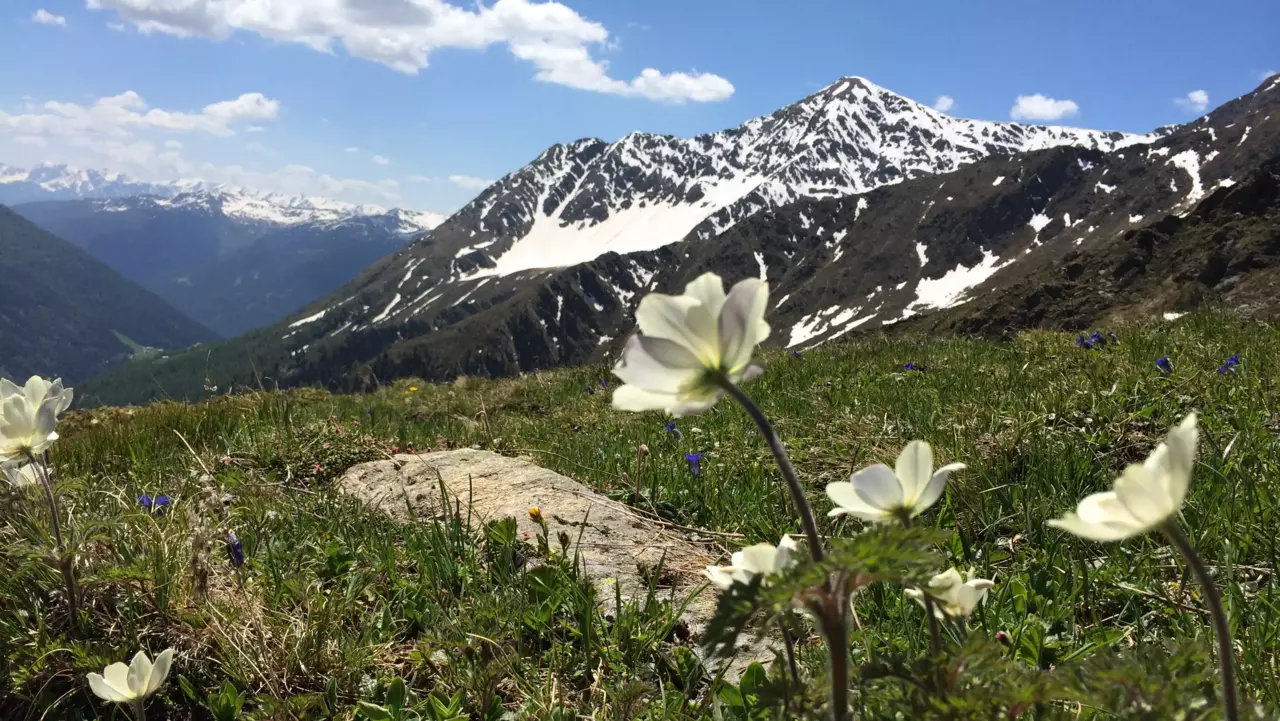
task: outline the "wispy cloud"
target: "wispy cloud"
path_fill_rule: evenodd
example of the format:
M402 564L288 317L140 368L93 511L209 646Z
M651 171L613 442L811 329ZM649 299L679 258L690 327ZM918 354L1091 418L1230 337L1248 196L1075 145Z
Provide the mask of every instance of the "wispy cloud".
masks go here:
M1011 119L1019 121L1030 121L1051 122L1078 115L1080 107L1072 100L1058 100L1038 93L1030 96L1018 96L1010 112Z
M932 109L945 113L950 111L954 107L955 101L953 97L946 95L941 95L937 97Z
M43 8L39 8L31 17L32 22L45 25L66 26L67 22L66 18L49 12Z
M467 175L450 175L448 178L449 182L458 187L471 190L481 190L491 185L494 181Z
M1207 92L1202 89L1198 89L1189 92L1183 97L1174 99L1175 104L1184 109L1196 113L1202 113L1209 107L1209 97Z
M628 81L610 76L607 62L593 57L593 50L609 51L612 38L603 24L585 18L562 3L527 0L498 0L490 4L454 5L444 1L390 0L360 4L359 12L351 11L345 2L310 3L303 0L188 0L175 4L174 0L89 0L89 9L115 11L119 18L133 24L140 32L228 40L238 31L254 33L276 42L293 42L327 54L340 44L348 55L379 62L399 72L415 74L428 67L429 55L442 49L482 50L494 44L504 45L517 58L533 65L535 80L588 91L676 103L720 101L734 94L734 86L722 76L701 72L664 72L648 67Z
M391 159L385 156L379 155L374 155L371 159L373 163L383 166L387 166L391 163Z

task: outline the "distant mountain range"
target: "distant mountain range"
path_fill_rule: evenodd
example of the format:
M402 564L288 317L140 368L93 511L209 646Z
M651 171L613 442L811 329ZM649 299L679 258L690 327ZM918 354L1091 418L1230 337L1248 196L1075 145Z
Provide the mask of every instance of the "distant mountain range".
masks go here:
M1274 312L1276 248L1275 159L1280 156L1280 78L1194 122L1140 135L953 119L859 78L845 78L790 106L732 129L688 139L634 133L612 144L590 139L555 147L496 183L425 237L376 263L345 286L284 322L209 349L222 384L247 382L251 367L285 385L315 383L348 390L407 374L440 379L462 374L503 374L597 359L612 353L634 328L633 310L645 292L674 291L708 268L733 279L757 275L771 282L771 343L802 349L852 333L898 324L998 334L1025 326L1082 327L1097 320L1184 309L1210 297ZM190 358L180 353L164 361L167 393L199 394ZM140 388L136 380L159 365L145 362L111 374L115 389Z
M38 198L13 206L18 212L49 231L77 245L226 338L281 319L346 283L360 270L439 224L444 215L345 203L323 198L286 196L184 181L166 184L140 183L121 175L46 165L27 171L0 165L0 202Z
M34 374L63 377L68 383L76 383L131 358L215 340L216 334L180 313L162 299L132 283L80 249L44 231L7 208L0 206L0 276L6 280L0 283L0 376L22 380Z

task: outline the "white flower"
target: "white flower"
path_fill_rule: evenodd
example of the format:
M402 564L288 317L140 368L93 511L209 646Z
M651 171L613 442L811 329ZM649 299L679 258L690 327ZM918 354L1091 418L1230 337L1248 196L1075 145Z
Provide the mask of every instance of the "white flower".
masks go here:
M154 665L144 651L138 651L129 666L119 662L107 666L102 675L91 673L87 674L89 685L94 694L105 700L116 703L140 704L163 684L168 674L174 653L173 648L162 652L156 659Z
M60 378L52 381L46 381L39 376L32 376L22 388L9 380L0 378L0 402L15 394L25 397L29 405L38 407L48 398L56 398L55 415L60 415L70 407L74 396L73 389L64 388Z
M55 431L57 415L69 408L73 395L72 389L64 389L60 378L51 383L33 375L22 389L7 379L0 379L0 463L36 455L47 449L59 437Z
M750 546L732 554L730 566L708 566L704 572L714 585L721 589L727 589L736 582L749 583L755 575L774 575L780 573L794 563L793 553L798 549L795 541L788 536L784 536L776 547L767 543L761 543Z
M994 586L994 582L986 579L972 578L966 580L954 567L936 575L930 580L927 591L934 601L934 612L937 617L942 618L947 616L965 618L972 614L985 597L988 590ZM904 593L924 606L924 593L918 589L907 589Z
M1049 525L1063 529L1078 536L1095 541L1115 541L1143 534L1158 527L1174 516L1182 506L1189 486L1198 439L1197 418L1194 412L1185 418L1150 455L1143 464L1131 464L1115 482L1112 491L1091 494L1080 501L1075 512L1066 514L1061 518L1048 521Z
M653 293L641 300L635 314L641 333L630 338L613 372L625 383L613 392L613 408L628 411L665 410L675 416L690 416L712 407L723 392L717 381L721 377L735 384L758 377L763 368L751 361L754 348L769 336L770 328L764 318L768 296L768 285L758 279L743 279L725 294L721 277L708 272L687 285L683 296Z
M941 497L950 473L965 469L965 464L953 463L933 471L933 458L929 444L922 441L912 441L901 451L893 470L882 464L876 464L855 473L848 482L835 482L827 485L826 493L837 506L827 515L834 517L847 514L873 522L893 522L918 516Z
M0 474L12 485L19 488L33 485L39 482L39 475L34 465L30 464L21 465L16 463L11 463L0 466Z

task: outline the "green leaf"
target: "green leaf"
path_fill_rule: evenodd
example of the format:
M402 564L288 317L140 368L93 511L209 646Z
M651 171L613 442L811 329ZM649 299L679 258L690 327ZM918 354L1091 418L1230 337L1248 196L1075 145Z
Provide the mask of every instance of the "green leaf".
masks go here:
M392 714L384 707L360 700L357 704L358 711L371 721L391 721L393 718Z

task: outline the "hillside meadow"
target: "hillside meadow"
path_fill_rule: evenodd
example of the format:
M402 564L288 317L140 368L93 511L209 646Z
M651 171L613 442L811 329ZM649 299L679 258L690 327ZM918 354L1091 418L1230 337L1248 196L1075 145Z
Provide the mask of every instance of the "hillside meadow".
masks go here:
M170 677L146 707L150 719L420 718L425 719L744 719L821 717L826 652L802 618L793 619L802 685L790 684L782 661L731 684L704 671L659 571L648 594L609 612L555 539L520 538L510 523L468 528L467 510L401 525L333 491L333 482L350 465L391 455L473 446L533 459L723 552L801 532L767 447L744 410L728 402L671 426L661 413L620 414L609 403L617 382L603 365L494 380L460 378L447 385L400 379L366 395L334 395L315 389L247 392L201 402L73 411L62 418L50 462L82 594L79 628L68 619L44 499L34 490L5 487L0 496L0 718L132 718L91 694L84 676L142 650L176 649ZM1280 709L1280 384L1280 329L1208 309L1173 321L1100 329L1115 339L1084 349L1073 334L1029 330L1006 342L940 337L870 335L797 353L764 352L765 375L743 387L771 419L798 470L825 537L853 538L864 526L852 518L829 520L824 486L874 462L891 463L906 441L928 440L938 463L965 463L921 522L938 528L936 559L996 582L966 626L945 628L948 656L936 669L920 670L931 640L922 609L891 583L870 583L853 597L857 623L849 642L856 718L1220 719L1212 639L1197 584L1178 557L1154 535L1110 544L1091 543L1045 525L1137 463L1188 413L1198 411L1201 443L1181 525L1222 589L1248 708ZM920 680L950 673L947 699ZM226 551L228 530L242 543L242 566ZM166 496L163 513L138 501ZM696 476L687 454L702 453Z

